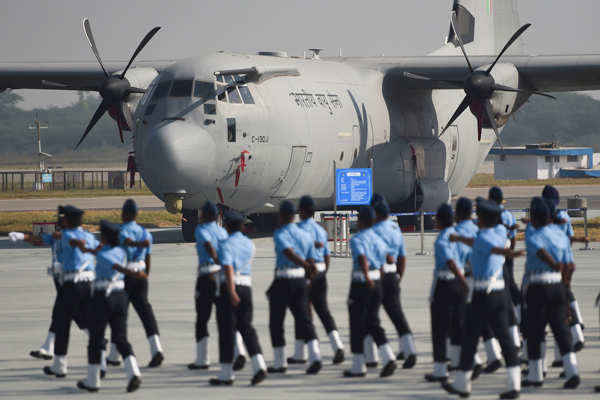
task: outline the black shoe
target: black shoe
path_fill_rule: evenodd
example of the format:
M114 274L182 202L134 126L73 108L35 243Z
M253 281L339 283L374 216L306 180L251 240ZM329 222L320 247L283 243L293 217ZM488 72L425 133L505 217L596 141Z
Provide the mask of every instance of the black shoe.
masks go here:
M404 360L404 354L403 352L399 352L396 357L396 360L399 361Z
M565 382L563 386L564 389L575 389L579 386L580 382L580 379L578 375L574 375Z
M305 359L296 359L292 357L288 357L287 359L287 363L290 364L306 364L307 362L307 360Z
M483 370L483 366L480 364L476 364L473 369L471 379L471 381L474 381L479 378Z
M153 368L158 367L161 365L164 360L164 356L163 355L161 352L157 352L152 358L148 365L149 368Z
M204 365L198 365L194 363L191 363L187 365L187 368L191 370L206 370L210 368L210 367L208 364Z
M318 374L322 367L322 362L318 360L316 360L310 365L306 371L306 374L310 375L314 375Z
M600 393L600 386L595 386L594 388L594 392L596 393Z
M335 365L342 363L345 359L344 349L338 349L335 354L332 363Z
M578 341L573 347L574 351L574 352L578 352L582 350L585 346L583 342Z
M416 354L412 354L408 356L404 362L402 368L405 369L410 369L414 367L417 359Z
M263 381L267 378L266 372L265 371L261 369L254 375L251 381L251 385L253 386L257 385Z
M100 377L101 381L103 378L104 380L106 376L106 372L105 370L101 370L100 373Z
M212 386L232 386L233 384L233 380L222 380L215 378L213 378L209 380L209 384Z
M447 367L449 372L455 371L459 369L459 367L457 366L452 366L448 365L448 367Z
M113 366L117 366L121 365L121 362L119 361L115 361L109 360L107 359L106 361L107 365Z
M34 350L36 351L30 351L30 356L32 356L32 357L44 360L52 360L54 356L47 354L42 353L38 350Z
M390 360L382 369L379 376L382 378L388 377L394 374L395 371L397 367L396 361Z
M551 367L554 368L562 368L563 366L563 361L561 360L555 360L554 362L553 360Z
M495 360L490 363L483 369L483 373L487 374L491 374L495 372L500 368L502 367L502 364L500 360Z
M365 377L367 372L355 373L350 370L344 370L343 375L343 377L348 378L356 378Z
M130 380L127 387L127 392L133 392L137 390L141 385L141 379L137 376L133 376Z
M526 379L521 382L522 387L536 387L538 388L543 386L543 381L540 382L530 381Z
M442 388L447 392L450 394L457 395L462 398L468 398L471 394L467 392L461 392L455 389L451 383L447 382L443 382L442 384Z
M376 361L372 362L367 362L366 365L367 368L376 368L378 366L378 362Z
M448 377L439 377L432 374L426 374L425 376L425 380L428 382L437 382L442 383L447 382Z
M243 369L246 363L246 357L242 355L239 355L236 359L233 364L233 370L235 371L239 371Z
M520 394L519 392L515 390L511 390L500 394L500 399L515 399L519 398Z
M77 382L77 386L79 389L86 390L89 392L98 392L99 388L90 387L85 384L85 381L81 380Z
M58 378L65 378L66 376L66 374L59 374L52 371L51 367L47 366L46 365L43 369L43 372L47 375L52 375Z
M277 367L269 367L268 366L267 371L269 374L282 374L286 372L287 371L287 367L275 368Z

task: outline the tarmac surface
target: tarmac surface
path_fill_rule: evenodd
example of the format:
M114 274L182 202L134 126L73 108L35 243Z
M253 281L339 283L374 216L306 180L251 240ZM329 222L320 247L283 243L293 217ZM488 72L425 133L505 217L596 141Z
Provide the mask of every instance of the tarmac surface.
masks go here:
M0 199L0 211L29 211L56 210L57 206L63 204L71 204L86 210L116 209L121 208L125 196L106 196L108 197L66 198L24 199ZM507 208L516 209L528 207L531 196L541 194L543 186L514 186L503 188ZM600 209L600 186L588 185L568 185L558 187L563 199L580 195L588 198L588 208L593 209ZM164 209L164 203L154 196L150 195L133 197L141 209ZM460 195L475 199L478 196L487 197L488 188L468 188ZM566 207L566 200L563 201L562 207Z
M131 307L129 317L129 337L142 367L142 387L130 396L125 393L126 379L123 367L110 367L99 394L81 393L75 386L78 380L86 377L86 336L73 324L69 349L69 373L65 380L49 377L42 374L42 367L50 363L31 358L28 353L39 346L46 335L55 291L51 280L45 273L50 257L50 249L11 243L5 238L0 239L0 399L79 398L183 399L198 398L243 399L378 399L388 398L411 399L451 399L438 385L425 382L422 376L432 370L429 309L427 300L432 274L432 256L416 256L419 246L419 235L406 234L408 254L407 272L402 285L402 302L415 336L419 362L413 370L397 369L395 376L380 380L377 370L370 370L367 377L349 380L341 377L342 371L350 366L348 318L346 303L350 280L351 261L345 258L334 258L329 275L329 302L346 347L347 361L339 366L331 366L332 353L328 339L320 322L316 320L317 331L320 338L324 367L318 376L305 376L303 366L291 366L285 375L273 375L257 387L250 387L251 370L249 365L237 375L235 386L228 388L210 388L207 381L218 372L218 339L214 313L210 323L210 351L212 367L209 371L189 371L186 366L195 356L194 332L195 313L193 299L196 263L194 244L178 244L180 232L173 230L155 231L156 242L150 278L150 298L158 319L166 360L159 369L144 368L150 359L149 348L139 319ZM578 356L583 384L576 391L564 391L558 375L561 370L550 368L546 384L540 389L523 388L522 398L539 399L592 399L600 396L593 394L593 386L600 383L600 357L598 321L594 302L600 283L596 251L575 251L577 269L573 287L580 304L586 325L586 347ZM255 239L257 250L253 268L254 302L254 324L258 332L267 364L271 364L273 355L268 332L268 304L264 294L273 277L274 254L272 238ZM472 399L494 399L504 390L505 374L503 368L493 375L484 375L474 382ZM382 321L395 351L398 347L398 337L382 310ZM286 322L287 351L289 356L293 348L293 319L289 313ZM425 247L430 250L435 236L427 233ZM523 259L516 262L516 276L522 276ZM551 362L552 350L549 345L548 356Z

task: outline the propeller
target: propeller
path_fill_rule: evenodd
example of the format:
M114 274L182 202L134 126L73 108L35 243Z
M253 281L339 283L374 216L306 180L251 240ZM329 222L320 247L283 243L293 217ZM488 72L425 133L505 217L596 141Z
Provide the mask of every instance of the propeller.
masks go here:
M451 24L460 48L463 54L470 72L468 76L463 81L457 80L441 80L415 74L408 72L404 72L404 76L409 79L430 81L442 83L446 86L457 89L461 88L465 90L466 95L444 128L439 136L440 138L447 130L462 114L468 107L477 119L478 125L478 140L481 141L482 128L486 118L489 122L501 146L503 145L500 139L498 127L493 114L493 109L490 99L495 91L511 92L520 93L528 95L538 95L554 99L557 99L554 96L534 90L519 89L497 84L491 74L493 69L504 54L510 47L532 24L526 24L516 31L495 59L493 63L485 70L475 70L469 58L458 30L456 28L456 13L452 12Z
M83 28L90 47L100 66L106 77L101 84L96 86L90 85L84 87L99 92L102 101L96 110L86 128L84 133L75 147L75 150L79 147L102 116L107 112L117 121L121 141L123 144L123 128L124 124L131 128L132 123L124 111L126 105L122 102L132 93L144 93L145 89L132 87L130 83L125 77L127 72L134 61L139 54L147 44L160 29L160 27L155 27L148 32L140 42L122 73L118 75L110 75L101 58L95 42L90 23L88 18L84 18L83 23ZM67 89L71 87L53 82L46 82L47 85L59 89Z

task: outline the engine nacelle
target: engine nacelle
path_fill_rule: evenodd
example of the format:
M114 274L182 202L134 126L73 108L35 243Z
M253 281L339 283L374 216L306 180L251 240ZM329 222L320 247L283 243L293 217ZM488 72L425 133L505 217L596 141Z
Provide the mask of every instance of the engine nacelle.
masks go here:
M129 82L132 87L147 89L150 84L159 74L157 70L153 68L139 67L141 68L130 68L125 76L125 77ZM134 120L133 116L141 98L144 96L140 93L131 93L127 96L126 100L121 102L121 107L122 121L125 121L127 126L123 126L123 130L132 130L136 125L130 122ZM111 113L111 117L116 120L117 116ZM119 71L114 74L118 75L123 71Z
M410 149L409 143L403 139L397 138L392 142L384 143L374 146L373 151L373 179L374 191L385 196L392 207L396 209L405 208L401 206L415 193L415 159Z
M519 101L519 93L496 90L493 93L490 100L497 126L502 127L506 124L510 116L517 110L519 106L523 104L524 100ZM517 68L512 64L502 64L498 63L492 71L491 74L497 84L515 88L519 88L519 74ZM487 128L491 128L491 126L484 126ZM484 69L488 69L485 65Z

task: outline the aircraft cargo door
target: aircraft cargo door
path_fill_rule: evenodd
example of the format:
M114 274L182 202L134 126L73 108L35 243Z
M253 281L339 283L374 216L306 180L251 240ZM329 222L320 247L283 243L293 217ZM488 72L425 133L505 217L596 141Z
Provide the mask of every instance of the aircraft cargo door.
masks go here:
M287 170L280 179L275 191L271 196L275 198L284 198L288 196L301 176L302 170L305 162L307 147L305 146L293 146L292 149L290 161Z

